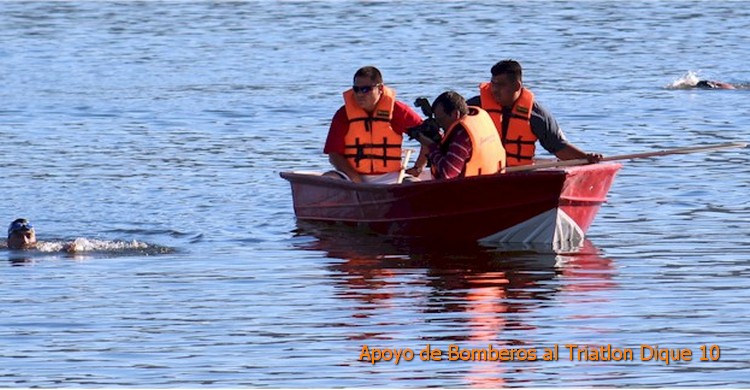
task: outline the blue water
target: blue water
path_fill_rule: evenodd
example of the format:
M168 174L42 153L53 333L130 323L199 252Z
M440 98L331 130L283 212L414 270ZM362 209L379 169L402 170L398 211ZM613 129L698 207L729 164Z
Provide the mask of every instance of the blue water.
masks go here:
M289 2L4 2L0 2L0 158L3 185L0 224L23 216L35 223L40 241L59 243L81 238L99 245L76 256L53 251L20 254L0 248L0 387L354 387L749 386L750 254L749 156L743 149L626 162L589 233L589 248L584 254L554 255L408 244L337 230L296 224L289 186L277 174L285 170L323 170L329 166L322 150L329 121L358 67L376 64L404 102L454 89L470 98L498 59L515 58L524 65L524 82L555 115L570 139L583 149L614 155L750 139L750 91L673 90L666 87L693 71L706 78L747 85L750 9L748 2ZM417 354L428 344L435 347L539 349L538 362L421 361ZM562 351L565 344L635 349L635 361L605 362L570 360ZM411 348L418 356L411 361L371 363L357 361L363 348ZM690 362L640 361L641 344L693 351ZM699 361L703 345L720 349L719 361ZM561 347L558 361L541 361L542 350L557 344Z

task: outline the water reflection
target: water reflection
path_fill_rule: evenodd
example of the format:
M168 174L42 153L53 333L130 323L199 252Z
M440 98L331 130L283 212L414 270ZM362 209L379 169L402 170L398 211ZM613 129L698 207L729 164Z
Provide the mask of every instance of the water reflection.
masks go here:
M389 340L408 339L411 335L397 334L400 328L418 321L426 326L430 333L418 335L420 342L444 345L455 344L485 349L490 343L496 348L535 348L541 342L529 335L548 333L539 327L545 321L539 309L551 305L561 294L576 296L615 287L613 261L600 255L598 249L588 240L574 253L540 253L529 249L507 248L490 249L468 244L457 245L435 242L394 239L367 234L347 228L298 222L297 236L314 239L296 245L303 250L323 251L328 258L341 260L332 262L327 268L332 272L336 298L353 301L352 325L361 319L387 326L373 327L352 336L352 340ZM477 387L504 385L503 365L496 362L470 362L470 366L464 372L466 382ZM393 311L399 312L398 317L405 322L394 321ZM531 364L513 370L532 370Z

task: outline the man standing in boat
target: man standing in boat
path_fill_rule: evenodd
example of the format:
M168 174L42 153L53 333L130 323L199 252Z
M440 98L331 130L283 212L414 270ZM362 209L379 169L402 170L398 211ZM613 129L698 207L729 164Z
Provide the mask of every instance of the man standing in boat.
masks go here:
M568 141L554 117L536 101L534 94L523 86L521 65L515 60L504 60L495 64L491 69L491 81L480 85L480 95L468 100L469 105L481 107L489 113L502 140L506 154L508 166L528 165L533 164L535 153L535 144L538 139L541 146L561 160L586 159L592 163L598 162L604 157L597 153L586 153Z
M422 119L413 109L396 99L394 90L384 85L381 72L373 66L365 66L356 71L354 75L352 88L344 92L344 105L335 114L332 120L323 153L329 154L329 160L338 172L325 173L330 176L343 175L354 182L396 183L401 167L402 141L405 129L422 124Z
M417 135L417 140L429 150L427 157L431 164L433 179L448 179L481 175L495 174L505 166L505 153L498 134L488 113L479 107L469 107L463 97L455 91L446 91L436 98L432 105L435 120L444 131L444 135L440 143L436 143L422 134Z

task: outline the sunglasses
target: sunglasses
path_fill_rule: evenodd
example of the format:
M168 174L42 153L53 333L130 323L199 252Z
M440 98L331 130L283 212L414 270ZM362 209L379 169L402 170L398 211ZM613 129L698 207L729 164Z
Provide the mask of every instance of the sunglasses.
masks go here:
M353 91L356 93L367 93L371 92L374 88L378 87L381 84L374 84L376 85L366 86L352 86Z

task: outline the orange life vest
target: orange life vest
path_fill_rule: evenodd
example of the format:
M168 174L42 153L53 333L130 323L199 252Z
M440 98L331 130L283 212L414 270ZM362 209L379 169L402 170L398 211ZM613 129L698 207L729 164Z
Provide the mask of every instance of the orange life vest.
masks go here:
M345 138L345 156L356 171L361 174L379 174L397 171L401 169L401 154L402 136L394 131L391 125L395 100L395 91L383 85L383 93L373 113L369 114L356 103L353 90L349 89L344 94L345 107L349 123L349 128Z
M441 150L446 151L455 130L459 124L465 129L471 139L472 151L470 158L466 162L462 175L464 177L483 175L488 175L496 173L505 167L505 152L497 132L490 116L486 111L478 107L469 106L469 113L451 126L446 132L440 145ZM433 165L433 176L436 176L435 167Z
M486 110L490 115L501 138L506 151L508 166L527 165L532 164L535 153L535 144L537 137L532 133L530 121L534 100L534 96L532 92L526 88L522 88L521 94L512 107L508 128L504 133L502 127L503 117L502 113L503 107L496 102L491 92L491 83L482 83L480 86L480 95L482 108Z

